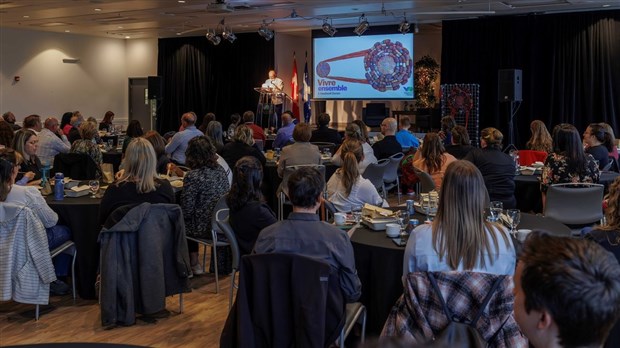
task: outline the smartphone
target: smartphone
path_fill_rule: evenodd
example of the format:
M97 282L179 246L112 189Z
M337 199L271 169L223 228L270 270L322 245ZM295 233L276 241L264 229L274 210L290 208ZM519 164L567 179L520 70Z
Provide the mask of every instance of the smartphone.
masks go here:
M399 237L400 238L392 238L392 241L398 246L405 247L407 243L408 242L404 241Z

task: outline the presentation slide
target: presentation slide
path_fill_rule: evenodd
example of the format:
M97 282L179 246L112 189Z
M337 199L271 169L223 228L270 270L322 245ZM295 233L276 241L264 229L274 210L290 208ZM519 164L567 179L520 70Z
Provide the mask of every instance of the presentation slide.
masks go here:
M412 33L404 34L394 34L317 38L313 38L313 61L314 65L313 96L317 99L345 99L372 100L405 99L410 100L414 98L413 61L413 53L414 37Z

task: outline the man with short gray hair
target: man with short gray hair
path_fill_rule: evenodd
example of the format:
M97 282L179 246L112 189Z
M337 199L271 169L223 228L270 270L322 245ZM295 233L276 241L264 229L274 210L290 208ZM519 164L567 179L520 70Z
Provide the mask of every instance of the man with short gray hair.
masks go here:
M395 136L397 129L397 123L396 119L390 117L384 119L381 124L381 132L384 136L383 140L376 142L373 146L373 150L375 157L379 160L387 158L397 153L402 152L402 147L397 140Z
M165 148L165 152L171 155L171 160L175 163L181 165L185 165L186 158L185 154L189 141L195 137L205 135L195 127L196 117L195 112L188 112L183 114L181 120L181 125L183 126L184 130L175 134L170 140Z
M37 155L44 166L48 165L52 166L56 155L60 153L65 153L69 152L71 145L69 141L60 128L58 119L51 117L45 120L44 127L38 135L39 141L37 151Z

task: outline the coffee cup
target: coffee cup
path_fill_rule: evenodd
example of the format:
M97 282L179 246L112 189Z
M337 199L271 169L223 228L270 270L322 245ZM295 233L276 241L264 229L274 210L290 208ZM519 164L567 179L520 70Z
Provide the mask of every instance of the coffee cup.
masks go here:
M517 231L517 239L522 242L524 242L529 234L533 231L529 229L520 229L518 230Z
M390 223L386 224L386 232L387 236L391 238L395 238L400 236L400 225L398 224L393 223Z
M346 222L346 214L344 213L335 213L334 216L334 220L335 224L341 226L345 224Z

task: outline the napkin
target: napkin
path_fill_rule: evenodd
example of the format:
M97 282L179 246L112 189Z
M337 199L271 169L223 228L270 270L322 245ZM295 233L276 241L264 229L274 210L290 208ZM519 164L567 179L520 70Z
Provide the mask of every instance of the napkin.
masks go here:
M369 217L374 219L395 217L397 213L391 210L381 208L381 207L374 206L367 203L363 206L362 215L365 217Z

